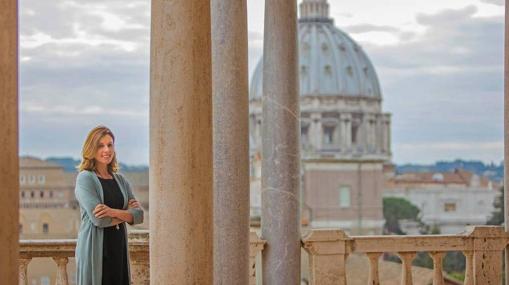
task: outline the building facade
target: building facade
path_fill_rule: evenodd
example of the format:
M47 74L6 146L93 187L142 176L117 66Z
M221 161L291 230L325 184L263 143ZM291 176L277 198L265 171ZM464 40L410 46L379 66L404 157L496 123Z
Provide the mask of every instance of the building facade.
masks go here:
M329 3L324 0L304 0L300 5L300 15L298 27L299 48L300 110L301 141L302 209L303 222L313 227L338 227L357 233L380 233L384 223L382 211L383 165L391 160L390 135L390 115L382 111L382 92L375 69L368 57L359 44L335 26L329 15ZM262 133L262 124L272 124L276 122L262 122L263 78L263 57L258 64L252 77L250 89L250 113L251 187L252 215L259 213L261 198L260 168Z
M391 175L386 179L384 197L397 197L406 199L420 209L420 218L424 224L444 234L456 234L464 231L466 225L485 225L495 210L493 204L496 197L502 193L498 190L500 186L486 177L480 176L464 170L457 170L450 172L438 172L410 173ZM419 234L419 227L415 222L401 222L403 231L412 234Z

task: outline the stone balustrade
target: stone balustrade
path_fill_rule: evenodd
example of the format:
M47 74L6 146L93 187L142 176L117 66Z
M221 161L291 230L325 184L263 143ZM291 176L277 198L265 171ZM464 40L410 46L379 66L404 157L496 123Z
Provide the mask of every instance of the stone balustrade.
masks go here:
M434 266L433 279L433 285L439 285L444 284L442 264L442 259L446 252L455 251L462 251L466 258L466 268L464 285L473 285L502 284L502 253L509 240L509 235L505 233L502 227L490 226L468 227L464 233L456 235L387 236L350 236L340 230L312 230L303 240L303 246L309 254L309 268L311 284L346 284L346 261L349 254L356 253L366 254L370 263L368 284L376 285L380 284L378 264L380 256L384 253L397 253L402 261L402 268L401 285L413 285L411 265L417 252L428 252L432 258Z
M401 285L412 285L412 276L411 263L417 252L428 252L434 263L433 281L434 285L444 284L442 265L442 260L446 252L462 251L466 258L466 268L464 284L469 285L501 284L502 278L502 253L509 241L509 235L505 233L502 227L490 226L468 227L464 233L455 235L386 236L350 236L341 230L333 229L321 229L313 230L302 240L304 249L309 253L309 271L312 284L346 284L346 262L349 254L357 253L364 254L368 257L370 265L369 272L369 284L375 285L380 284L379 273L379 258L384 253L397 253L402 261L402 268ZM57 266L57 277L56 284L68 285L68 280L66 268L69 258L73 258L76 244L76 240L20 240L20 259L19 263L20 273L19 285L28 285L27 274L28 263L34 258L45 257L53 258ZM149 284L149 231L137 231L129 233L129 247L133 284ZM260 239L256 233L250 232L250 271L249 284L256 285L256 258L262 251L265 245L265 241Z
M46 240L20 240L19 281L19 285L28 285L27 270L30 261L34 258L52 258L57 266L56 285L68 285L68 281L67 264L70 258L74 258L76 243L76 239L68 239L62 240L48 239ZM149 262L148 231L129 232L129 250L131 266L131 273L133 284L149 284Z
M56 285L68 285L68 281L67 264L70 258L74 258L76 243L76 239L66 239L64 240L20 240L20 247L19 272L19 285L28 285L27 270L30 261L34 258L52 258L55 262L57 266L57 270ZM132 283L138 285L142 285L149 284L149 275L150 271L149 262L149 231L133 231L129 233L129 249ZM256 284L255 267L256 256L262 252L265 242L260 239L256 233L250 232L250 284Z

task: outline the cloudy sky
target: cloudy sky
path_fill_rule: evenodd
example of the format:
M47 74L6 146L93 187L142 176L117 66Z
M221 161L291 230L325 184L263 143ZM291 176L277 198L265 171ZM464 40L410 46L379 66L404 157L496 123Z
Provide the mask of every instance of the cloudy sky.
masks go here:
M503 0L329 0L331 12L337 26L347 32L361 44L372 60L380 78L384 97L383 109L393 114L392 135L393 160L397 163L427 163L439 160L461 158L500 162L503 154ZM148 109L150 1L144 0L73 1L65 0L20 0L21 54L20 153L43 157L56 156L79 157L82 143L88 130L99 124L109 125L117 135L117 150L122 161L132 164L148 164ZM263 0L248 0L249 46L250 73L263 52Z

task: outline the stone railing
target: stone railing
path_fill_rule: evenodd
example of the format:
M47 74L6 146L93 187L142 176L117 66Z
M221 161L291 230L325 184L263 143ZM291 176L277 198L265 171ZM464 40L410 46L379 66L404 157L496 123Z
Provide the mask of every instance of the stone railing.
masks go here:
M19 274L19 285L28 285L27 270L30 261L34 258L52 258L55 262L57 266L56 285L68 285L68 280L67 265L70 258L74 258L76 243L76 239L58 240L47 240L20 240L20 247ZM138 231L129 233L129 249L131 269L131 275L133 284L149 284L149 258L148 235L148 231Z
M309 255L309 270L311 284L341 284L346 285L346 262L349 254L356 253L364 254L368 257L370 266L368 284L373 285L380 284L379 273L379 258L384 253L396 253L400 256L402 263L402 269L401 284L406 285L412 284L412 276L411 263L417 252L428 252L433 260L433 285L439 285L444 284L442 269L442 259L446 252L462 251L466 258L466 268L464 285L475 285L501 284L502 272L502 253L509 241L509 237L501 227L478 226L469 228L465 233L456 235L387 236L350 236L340 230L312 230L303 240L303 246ZM21 240L20 245L20 285L27 285L27 267L32 258L45 257L53 258L57 266L57 276L56 284L67 285L68 281L66 268L69 258L73 257L76 244L76 240ZM129 233L129 247L133 284L149 284L149 235L147 231L138 231ZM261 240L255 232L250 233L250 285L256 284L256 258L262 251L265 245L265 241Z
M462 251L466 258L466 268L464 285L477 285L501 284L502 278L502 253L508 243L509 237L501 227L479 226L467 228L466 233L455 235L387 236L349 236L340 230L312 230L303 240L303 246L309 254L309 271L312 284L346 284L346 263L348 255L354 253L366 254L370 263L368 284L380 284L378 264L380 256L384 253L397 253L402 261L402 268L401 285L412 285L412 262L417 252L428 252L432 258L434 266L433 273L433 284L444 284L442 269L442 258L446 252L455 251Z
M19 285L28 285L27 270L30 261L34 258L52 258L55 262L57 266L56 285L69 285L68 279L67 266L69 259L74 257L76 244L76 240L72 239L66 240L20 240L20 247L19 274ZM140 284L149 284L149 275L150 271L149 266L149 231L136 231L129 233L129 247L130 263L132 283L137 285ZM257 233L251 232L250 237L250 284L256 284L255 265L257 255L260 254L264 246L265 242L259 239Z

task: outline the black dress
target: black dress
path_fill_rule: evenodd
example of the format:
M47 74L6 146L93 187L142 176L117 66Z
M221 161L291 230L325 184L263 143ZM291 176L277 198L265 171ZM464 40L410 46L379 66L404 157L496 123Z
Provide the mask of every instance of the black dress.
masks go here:
M122 223L117 226L108 227L104 228L103 252L102 275L102 285L129 285L127 246L127 242L125 232L125 224ZM115 179L104 179L99 177L103 189L104 197L104 204L111 208L119 209L123 209L124 199L122 193Z

